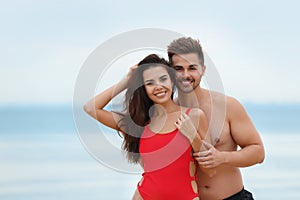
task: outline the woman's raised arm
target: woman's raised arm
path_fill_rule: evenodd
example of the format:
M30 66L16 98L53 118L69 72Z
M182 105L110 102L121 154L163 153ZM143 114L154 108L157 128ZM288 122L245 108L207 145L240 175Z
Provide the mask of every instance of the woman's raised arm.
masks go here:
M131 74L134 69L136 69L137 65L131 67L129 72L127 76L116 84L107 89L94 97L87 102L84 106L84 108L85 112L89 114L92 117L106 126L119 131L121 131L119 126L118 128L118 122L120 119L121 115L114 112L108 111L103 109L112 99L127 88L128 81L130 78Z

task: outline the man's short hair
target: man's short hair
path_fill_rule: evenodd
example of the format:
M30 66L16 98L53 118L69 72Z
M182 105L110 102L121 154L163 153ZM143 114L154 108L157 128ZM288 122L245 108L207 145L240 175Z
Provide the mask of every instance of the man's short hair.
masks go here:
M168 47L168 55L170 64L173 65L172 57L176 54L182 54L195 53L197 54L201 65L204 66L204 58L202 48L200 44L199 40L194 39L190 37L182 37L172 41Z

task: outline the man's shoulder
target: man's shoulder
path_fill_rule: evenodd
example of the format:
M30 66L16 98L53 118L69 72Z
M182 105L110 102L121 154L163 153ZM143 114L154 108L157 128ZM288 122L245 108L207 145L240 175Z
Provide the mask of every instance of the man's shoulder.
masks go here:
M239 100L237 98L230 96L226 96L227 107L230 109L235 108L243 107Z
M232 96L226 95L222 93L213 91L209 91L210 93L211 102L211 106L214 106L218 111L223 110L228 114L232 114L240 112L244 112L245 110L243 106L238 99Z
M227 98L228 97L224 94L220 92L211 90L206 90L207 94L208 93L212 100L223 100Z
M227 96L226 99L226 112L228 115L229 119L237 119L241 118L246 115L247 115L247 112L243 105L241 104L239 100L231 96Z
M226 95L223 93L217 91L207 90L206 91L206 92L208 95L205 96L209 96L211 104L215 106L217 105L221 106L225 106L225 108L228 104L229 103L231 104L232 99L234 99L233 97Z
M241 105L241 103L236 98L225 94L217 91L207 90L206 90L209 94L212 102L220 103L224 103L228 106Z

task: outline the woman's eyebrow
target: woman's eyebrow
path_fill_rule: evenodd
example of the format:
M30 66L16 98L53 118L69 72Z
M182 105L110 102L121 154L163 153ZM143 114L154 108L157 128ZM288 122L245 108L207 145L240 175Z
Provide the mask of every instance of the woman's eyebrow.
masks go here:
M159 78L167 77L167 75L163 75Z
M151 79L148 79L144 81L144 83L149 82L153 82L155 80ZM167 74L165 74L161 76L160 75L159 79L162 78L167 77Z
M149 82L153 82L153 79L148 79L144 81L144 83Z

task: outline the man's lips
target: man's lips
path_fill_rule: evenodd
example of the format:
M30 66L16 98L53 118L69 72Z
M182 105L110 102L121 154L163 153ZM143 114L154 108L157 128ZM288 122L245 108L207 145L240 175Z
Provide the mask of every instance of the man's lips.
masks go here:
M191 80L181 80L179 81L181 85L188 86L189 86L194 82Z

